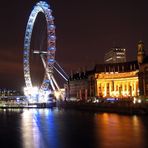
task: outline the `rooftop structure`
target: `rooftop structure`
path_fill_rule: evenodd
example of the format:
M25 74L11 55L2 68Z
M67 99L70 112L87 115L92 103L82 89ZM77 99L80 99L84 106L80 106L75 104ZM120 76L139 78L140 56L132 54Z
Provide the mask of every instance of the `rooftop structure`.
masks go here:
M126 62L126 49L117 47L113 47L115 48L111 48L111 50L105 54L104 61L106 63L121 63Z

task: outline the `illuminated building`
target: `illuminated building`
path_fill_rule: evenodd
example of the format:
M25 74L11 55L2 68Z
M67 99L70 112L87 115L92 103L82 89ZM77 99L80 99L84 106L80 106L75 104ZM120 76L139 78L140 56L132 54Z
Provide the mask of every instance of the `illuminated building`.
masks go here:
M127 97L138 96L138 91L139 93L138 86L138 65L137 61L133 61L133 62L122 63L114 64L107 64L103 66L104 70L102 70L100 65L96 65L95 70L94 77L95 75L96 89L96 93L95 95L99 97L114 97L123 98Z
M106 63L121 63L126 62L126 50L124 48L114 47L115 48L111 48L111 50L105 54L104 61Z
M128 62L119 63L115 63L97 64L95 66L92 70L88 71L85 72L85 74L81 72L72 75L69 80L69 97L73 97L78 98L84 100L95 97L102 98L129 98L133 97L140 96L148 97L148 56L145 56L144 48L144 44L141 40L138 44L137 56L137 60Z
M10 89L0 89L0 97L7 96L18 96L22 94L18 91Z

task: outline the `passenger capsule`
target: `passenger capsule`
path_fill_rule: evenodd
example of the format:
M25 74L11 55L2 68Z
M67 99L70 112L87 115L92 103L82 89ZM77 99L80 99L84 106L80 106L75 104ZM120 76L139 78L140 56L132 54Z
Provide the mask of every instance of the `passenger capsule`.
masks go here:
M51 82L47 79L43 81L45 82L43 83L47 83Z
M48 18L49 21L53 21L54 19L55 18L51 15L49 15Z
M50 39L48 40L55 41L56 40L56 36L52 35L48 37Z
M48 29L51 31L55 30L55 25L48 25Z
M28 63L28 60L26 59L24 59L24 63Z
M56 61L54 59L50 59L49 58L48 63L54 63Z
M51 47L49 47L48 50L55 50L57 49L53 46Z
M24 53L25 55L28 54L28 50L24 50Z

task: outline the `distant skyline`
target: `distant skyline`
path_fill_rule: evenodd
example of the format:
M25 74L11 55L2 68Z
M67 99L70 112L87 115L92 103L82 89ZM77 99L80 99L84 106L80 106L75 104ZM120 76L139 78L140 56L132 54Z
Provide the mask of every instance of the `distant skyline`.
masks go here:
M138 41L140 40L144 41L146 53L148 52L148 0L135 1L129 0L114 0L110 1L104 0L105 1L97 0L88 1L82 0L77 0L73 1L65 0L60 1L58 0L47 0L47 3L50 4L55 19L57 42L56 60L61 64L64 69L68 72L73 69L76 70L82 67L104 62L104 54L111 48L115 46L121 47L126 49L127 55L127 61L134 60L136 59L137 45ZM0 56L1 54L0 63L0 88L6 87L7 88L13 88L20 89L24 86L23 67L23 46L25 30L29 15L37 1L38 0L27 0L23 1L17 0L11 1L2 1L0 7L0 17L1 21L0 26Z

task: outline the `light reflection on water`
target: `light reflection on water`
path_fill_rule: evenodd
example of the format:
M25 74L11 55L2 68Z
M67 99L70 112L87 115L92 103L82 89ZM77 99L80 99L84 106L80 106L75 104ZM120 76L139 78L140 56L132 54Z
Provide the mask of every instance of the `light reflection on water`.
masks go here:
M32 148L30 147L34 148L33 147L39 148L39 147L41 143L40 144L40 139L41 139L38 127L34 118L34 114L29 110L25 110L22 115L21 125L23 146L25 148Z
M100 147L107 148L113 148L111 147L118 148L141 148L146 146L148 144L143 142L146 142L146 140L144 136L144 130L146 130L142 122L141 118L135 115L133 116L126 116L114 114L109 114L106 113L102 114L97 114L95 117L96 130L96 134L100 144ZM147 118L148 119L147 115L145 118Z
M53 114L53 111L51 110L47 110L47 109L45 110L25 110L22 115L22 129L23 147L26 148L44 148L49 147L54 148L58 147L58 142L56 139L56 132L57 134L56 128L56 124L54 120L54 114L56 111L55 109Z
M10 146L16 148L20 147L21 148L84 148L143 148L148 147L147 137L148 135L148 116L128 116L115 114L101 113L92 113L76 111L72 110L44 109L25 109L20 111L18 110L0 110L0 139L2 139L4 144L6 140L11 144L6 144L3 148ZM9 133L11 130L11 137L6 138L2 135ZM0 140L0 145L2 144L2 141Z

